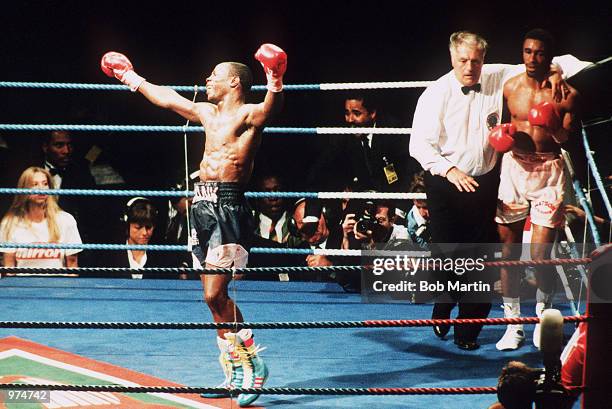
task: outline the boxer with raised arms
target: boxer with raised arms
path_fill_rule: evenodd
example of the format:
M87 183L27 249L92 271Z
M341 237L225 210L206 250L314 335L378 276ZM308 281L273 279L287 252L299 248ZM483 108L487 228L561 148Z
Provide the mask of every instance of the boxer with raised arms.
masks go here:
M152 84L136 73L129 59L123 54L112 52L105 54L101 61L101 68L108 76L117 78L134 92L138 91L155 105L172 110L192 122L202 124L206 134L204 151L191 212L191 239L194 267L219 268L243 268L247 264L250 238L254 230L250 209L243 195L245 187L251 176L257 150L260 145L263 128L280 109L283 102L283 77L287 64L287 55L283 50L273 44L263 44L254 56L263 66L267 79L267 92L263 102L249 105L245 102L253 81L251 71L246 65L235 62L225 62L218 64L206 79L207 102L193 102L181 96L171 88ZM217 342L221 352L220 361L226 377L221 387L261 388L268 377L268 369L258 353L261 349L254 344L251 329L243 329L235 333L221 328L217 333ZM230 275L211 275L201 274L205 300L216 322L244 322L242 314L228 294L228 285L232 278ZM240 406L247 406L257 399L260 394L240 394L237 399ZM223 397L226 395L204 395L208 397Z

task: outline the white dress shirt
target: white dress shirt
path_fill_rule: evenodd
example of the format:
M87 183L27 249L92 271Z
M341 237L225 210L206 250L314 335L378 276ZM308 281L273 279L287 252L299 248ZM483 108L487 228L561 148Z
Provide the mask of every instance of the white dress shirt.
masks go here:
M60 189L61 187L62 181L62 177L58 174L52 176L54 188L55 189ZM51 170L55 168L54 166L47 161L45 163L45 169L51 172Z
M497 155L488 141L488 135L491 129L500 123L503 104L503 82L525 69L523 65L488 64L483 66L480 80L481 92L470 91L466 96L461 90L462 85L452 71L441 77L426 89L419 99L414 116L410 141L410 152L420 163L424 169L434 175L444 176L453 166L473 177L482 175L492 170L496 163Z
M259 217L259 230L260 236L266 239L270 239L270 230L272 226L272 219L260 212ZM283 213L275 225L276 239L277 242L282 243L284 238L283 229L287 219L287 212L283 212Z
M488 135L491 129L500 123L503 105L503 84L509 79L525 71L525 65L484 64L479 81L481 88L480 92L470 91L466 96L461 90L461 85L452 71L444 75L428 87L419 98L414 116L410 141L410 154L419 161L422 167L433 175L445 176L453 166L471 176L478 176L488 173L496 165L497 155L488 141ZM562 69L565 77L573 75L590 63L578 61L574 56L554 57L553 63L557 63Z
M389 241L392 240L398 239L402 239L404 240L409 239L409 234L406 226L394 224L392 226L393 228Z
M146 251L143 255L140 261L141 262L137 261L133 255L132 250L127 250L127 251L129 266L131 269L135 269L137 270L142 269L145 267L147 260L147 256ZM143 274L141 273L131 273L132 279L141 279L143 278ZM126 240L126 244L129 245L129 244Z

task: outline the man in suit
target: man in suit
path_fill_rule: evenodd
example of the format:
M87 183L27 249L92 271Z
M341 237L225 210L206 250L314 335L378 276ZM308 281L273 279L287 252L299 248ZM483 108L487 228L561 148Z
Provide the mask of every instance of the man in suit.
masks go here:
M43 167L51 173L53 177L54 189L96 189L96 183L87 163L84 159L78 160L73 156L74 150L72 135L68 131L58 130L46 134L42 140L41 147L44 157ZM95 241L96 223L96 201L93 197L60 195L58 202L61 208L73 216L76 220L85 242Z
M255 234L263 238L280 243L286 243L289 236L289 216L287 210L286 199L278 197L272 197L268 198L260 198L255 201ZM257 186L257 190L263 192L275 192L284 191L284 184L280 175L268 174L259 178Z
M333 174L339 176L338 186L331 187L337 189L346 181L350 181L355 190L372 190L386 192L407 191L413 174L421 167L409 154L409 135L384 135L369 133L365 134L344 135L334 136L328 148L317 160L310 171L309 180L313 182L321 180L323 175ZM397 121L382 114L375 96L367 91L361 90L356 90L344 95L344 120L346 125L350 127L370 128L383 127L398 127L402 125ZM332 169L334 173L327 173Z
M307 248L306 242L290 232L291 215L289 210L290 205L285 198L275 197L260 198L253 201L255 227L253 241L253 247L292 248ZM306 266L303 256L288 254L270 254L256 253L249 257L249 266L256 267ZM257 178L254 190L262 192L274 192L285 191L285 181L280 175L273 172L267 171ZM252 279L289 281L300 280L311 280L312 276L295 273L259 273L249 274L245 277Z

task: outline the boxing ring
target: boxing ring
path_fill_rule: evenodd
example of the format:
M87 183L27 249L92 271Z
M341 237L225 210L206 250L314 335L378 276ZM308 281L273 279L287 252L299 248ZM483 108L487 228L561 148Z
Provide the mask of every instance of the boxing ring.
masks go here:
M0 300L0 337L18 337L175 382L175 386L108 384L64 384L60 385L0 383L0 390L37 388L61 391L81 391L160 394L173 393L195 397L193 404L182 402L187 407L237 407L229 398L241 393L260 393L257 405L276 408L293 407L324 408L332 407L445 408L486 407L495 401L495 385L502 365L510 360L520 360L532 366L541 366L541 355L536 349L527 348L501 353L495 349L495 342L503 333L503 325L514 323L537 324L538 318L503 319L501 309L493 308L490 318L481 320L430 320L431 304L363 303L359 294L350 294L334 283L236 280L230 284L230 294L249 321L244 323L193 322L208 315L199 280L138 280L49 277L44 275L59 270L3 268L2 273L31 273L37 276L4 277L0 281L4 296ZM252 390L212 388L219 380L214 333L215 328L257 328L257 340L269 348L264 354L272 375L263 389ZM600 360L604 334L609 333L610 300L609 291L597 294L599 302L590 299L585 314L577 316L567 303L559 306L565 323L588 322L589 329L585 376L585 408L594 408L603 401L600 376L607 373ZM65 130L82 131L172 132L176 133L201 132L203 128L196 126L25 124L0 124L0 130L23 131ZM487 323L480 336L482 347L476 351L460 351L449 341L437 341L428 327L443 324L462 324L475 322ZM0 188L0 194L29 194L188 197L189 191L138 190L20 189ZM423 194L395 193L387 194L326 192L246 192L248 198L277 197L423 199ZM73 248L96 250L115 250L188 251L188 246L96 244L69 245L0 243L0 247ZM352 134L365 131L380 134L410 134L410 128L270 128L263 133ZM416 88L426 86L428 82L286 85L287 91L365 88ZM0 87L100 90L128 90L124 85L27 83L0 82ZM609 264L609 246L605 254L566 260L550 260L541 264L587 264L602 277ZM360 256L361 251L253 248L252 253L318 254ZM251 269L208 269L205 274L233 274L262 271L281 272L285 268ZM229 399L197 399L198 394L211 391L226 393ZM491 266L510 265L530 265L528 261L489 262ZM588 199L581 200L581 205L590 216ZM303 271L322 272L326 268L302 268ZM73 273L88 272L88 268L68 269ZM175 87L176 91L193 91L194 87ZM361 266L343 268L358 274ZM565 336L571 333L571 325L564 325ZM191 269L165 269L169 271L195 271Z
M430 406L441 408L484 407L493 401L496 381L502 361L518 358L532 365L539 365L540 353L526 348L500 356L493 346L504 330L503 326L490 327L481 333L482 348L474 353L458 350L451 341L437 342L428 327L412 328L394 327L389 320L419 319L429 321L431 305L385 304L363 304L358 294L348 294L334 283L237 281L235 285L239 304L244 314L272 327L279 321L305 323L304 328L257 330L258 341L269 348L264 353L272 375L265 388L280 395L262 395L256 403L266 407L356 407L415 408ZM206 305L202 302L201 285L197 280L121 280L21 277L10 277L0 280L0 287L11 295L2 298L0 318L0 336L16 336L155 376L200 388L190 390L202 393L204 385L217 385L219 378L214 331L141 329L149 322L151 328L182 327L199 327L188 323L195 318L206 316ZM486 395L420 396L401 396L402 391L409 392L412 387L415 393L473 392ZM33 328L6 328L15 317L30 322ZM380 327L360 328L355 326L365 318L380 321ZM99 323L99 328L82 324L80 329L68 328L79 321ZM36 322L57 322L45 328L36 328ZM311 328L306 324L317 323Z

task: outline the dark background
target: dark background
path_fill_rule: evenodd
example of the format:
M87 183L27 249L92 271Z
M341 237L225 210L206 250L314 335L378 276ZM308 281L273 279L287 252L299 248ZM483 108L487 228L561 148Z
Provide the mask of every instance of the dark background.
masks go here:
M451 70L447 44L450 33L460 29L470 29L483 35L491 43L486 62L520 63L523 33L534 27L546 28L557 38L559 54L570 53L583 60L597 61L612 55L610 8L598 3L568 1L546 2L439 2L343 1L275 2L205 1L175 2L16 1L4 6L0 14L2 63L0 67L0 81L115 83L100 72L99 59L108 50L123 52L130 58L137 72L154 83L175 85L204 84L204 79L218 62L230 60L246 62L253 69L256 84L263 84L266 78L252 54L263 42L272 42L285 49L289 57L285 84L378 81L433 80ZM182 118L153 106L141 96L127 92L2 88L1 123L165 124L183 125ZM183 171L183 135L170 133L109 133L78 132L79 154L84 154L93 143L103 148L102 159L110 161L132 188L166 189L170 180ZM256 163L256 173L270 167L291 177L292 190L297 189L309 163L325 144L327 137L267 134ZM317 126L343 126L343 102L336 91L288 91L283 112L272 126L312 127ZM415 104L422 89L380 91L385 101L384 109L410 126ZM1 132L14 150L27 157L38 153L37 132ZM599 85L580 90L591 100L604 101L606 107L586 113L591 117L609 114L609 78L601 76ZM189 171L194 171L201 156L202 136L189 133L190 159ZM253 100L261 100L263 93L255 92ZM606 142L603 154L610 152Z

